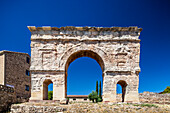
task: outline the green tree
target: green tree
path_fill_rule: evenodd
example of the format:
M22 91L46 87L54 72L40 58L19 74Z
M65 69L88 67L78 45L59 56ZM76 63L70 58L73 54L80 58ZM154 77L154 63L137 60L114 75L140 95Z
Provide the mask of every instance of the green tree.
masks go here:
M48 91L48 100L52 100L53 98L53 91Z
M161 94L170 93L170 86L166 86L168 87L162 92L161 93Z
M97 92L93 92L95 93L92 93L93 97L97 104L98 100L98 96Z
M92 99L92 94L91 92L88 96L88 97L90 101L94 102L94 99Z
M97 95L97 92L92 91L93 92L88 95L89 100L92 101L94 103L96 101L96 104L98 102L98 95ZM94 101L94 100L96 100Z
M101 86L101 82L100 80L99 89L99 97L102 98L101 92L102 92Z
M98 81L96 81L96 90L98 96Z
M98 102L102 102L102 96L101 92L102 92L101 86L101 82L100 80L99 87L99 91Z

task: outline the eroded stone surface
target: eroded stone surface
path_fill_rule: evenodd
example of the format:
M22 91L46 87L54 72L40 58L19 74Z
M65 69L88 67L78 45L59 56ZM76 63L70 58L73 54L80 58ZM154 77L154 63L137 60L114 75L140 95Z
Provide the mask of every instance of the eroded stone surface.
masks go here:
M43 85L44 80L49 79L54 83L53 89L54 93L53 94L54 100L61 100L65 98L67 93L67 69L70 63L77 58L85 56L90 57L96 60L100 65L103 71L103 100L106 101L116 102L116 85L120 81L126 82L127 86L122 86L125 94L124 101L129 102L139 102L138 91L139 76L140 69L139 65L140 47L140 41L139 36L142 28L134 27L113 27L109 28L87 27L63 27L59 28L55 27L28 27L31 32L31 63L32 83L31 100L43 100Z
M169 113L170 111L170 107L169 105L147 104L134 104L120 103L116 104L110 103L106 104L102 103L72 103L68 105L59 105L55 103L51 103L45 104L39 103L33 104L29 103L25 103L21 104L18 104L12 105L11 109L11 113L32 113L54 113L58 112L67 113L123 113L121 112L126 113Z

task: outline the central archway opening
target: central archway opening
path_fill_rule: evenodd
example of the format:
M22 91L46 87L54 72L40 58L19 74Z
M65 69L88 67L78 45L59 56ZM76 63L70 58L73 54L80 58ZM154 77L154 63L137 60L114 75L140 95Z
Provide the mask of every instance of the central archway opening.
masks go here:
M87 95L93 91L91 90L96 90L96 81L102 82L102 70L100 66L94 59L87 57L82 57L73 61L70 65L67 72L68 72L67 83L67 95Z
M98 91L99 93L99 88L100 82L101 80L101 89L102 91L103 81L103 75L104 65L103 61L99 55L91 51L85 50L81 51L79 51L71 55L68 59L66 64L65 73L66 76L65 77L66 82L65 87L66 97L73 95L75 96L80 95L88 96L92 91L96 91L96 83L98 80Z

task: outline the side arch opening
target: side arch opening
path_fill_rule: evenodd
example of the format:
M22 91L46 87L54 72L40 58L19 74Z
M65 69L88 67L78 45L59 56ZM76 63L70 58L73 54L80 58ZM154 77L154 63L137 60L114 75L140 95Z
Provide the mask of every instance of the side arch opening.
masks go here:
M127 85L126 81L122 80L119 80L116 85L117 85L117 100L121 100L121 102L124 102L125 98L126 90ZM118 92L118 88L122 90ZM119 86L120 86L120 87L119 88ZM118 93L119 93L119 94L118 95Z
M50 79L46 79L43 83L43 100L48 100L48 88L49 84L53 83Z

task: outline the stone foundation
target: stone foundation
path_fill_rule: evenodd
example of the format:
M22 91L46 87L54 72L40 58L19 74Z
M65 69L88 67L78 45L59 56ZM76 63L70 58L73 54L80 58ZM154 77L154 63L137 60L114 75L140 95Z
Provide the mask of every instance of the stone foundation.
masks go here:
M151 104L132 104L120 103L116 104L110 103L106 104L102 103L74 103L67 105L60 105L53 103L39 103L30 105L30 103L22 103L24 104L20 104L12 105L11 112L12 113L33 113L54 113L58 112L71 113L158 113L169 113L170 111L170 106L155 105Z
M150 92L139 93L140 104L133 104L121 103L122 94L118 94L116 98L118 103L110 103L104 104L106 103L100 103L96 104L91 102L78 102L76 103L72 102L71 101L69 105L60 105L59 102L60 101L56 102L52 100L48 100L29 102L30 103L16 104L12 105L11 110L12 113L25 112L46 112L44 113L51 112L57 112L55 111L61 112L72 113L93 112L98 112L102 113L107 111L112 112L127 112L127 111L135 113L152 112L150 113L158 112L169 113L170 111L170 94L161 94ZM149 103L151 104L148 104ZM149 106L151 107L148 107Z
M65 109L63 107L57 106L40 106L36 105L38 106L28 105L12 105L11 112L12 113L50 113L63 112Z

